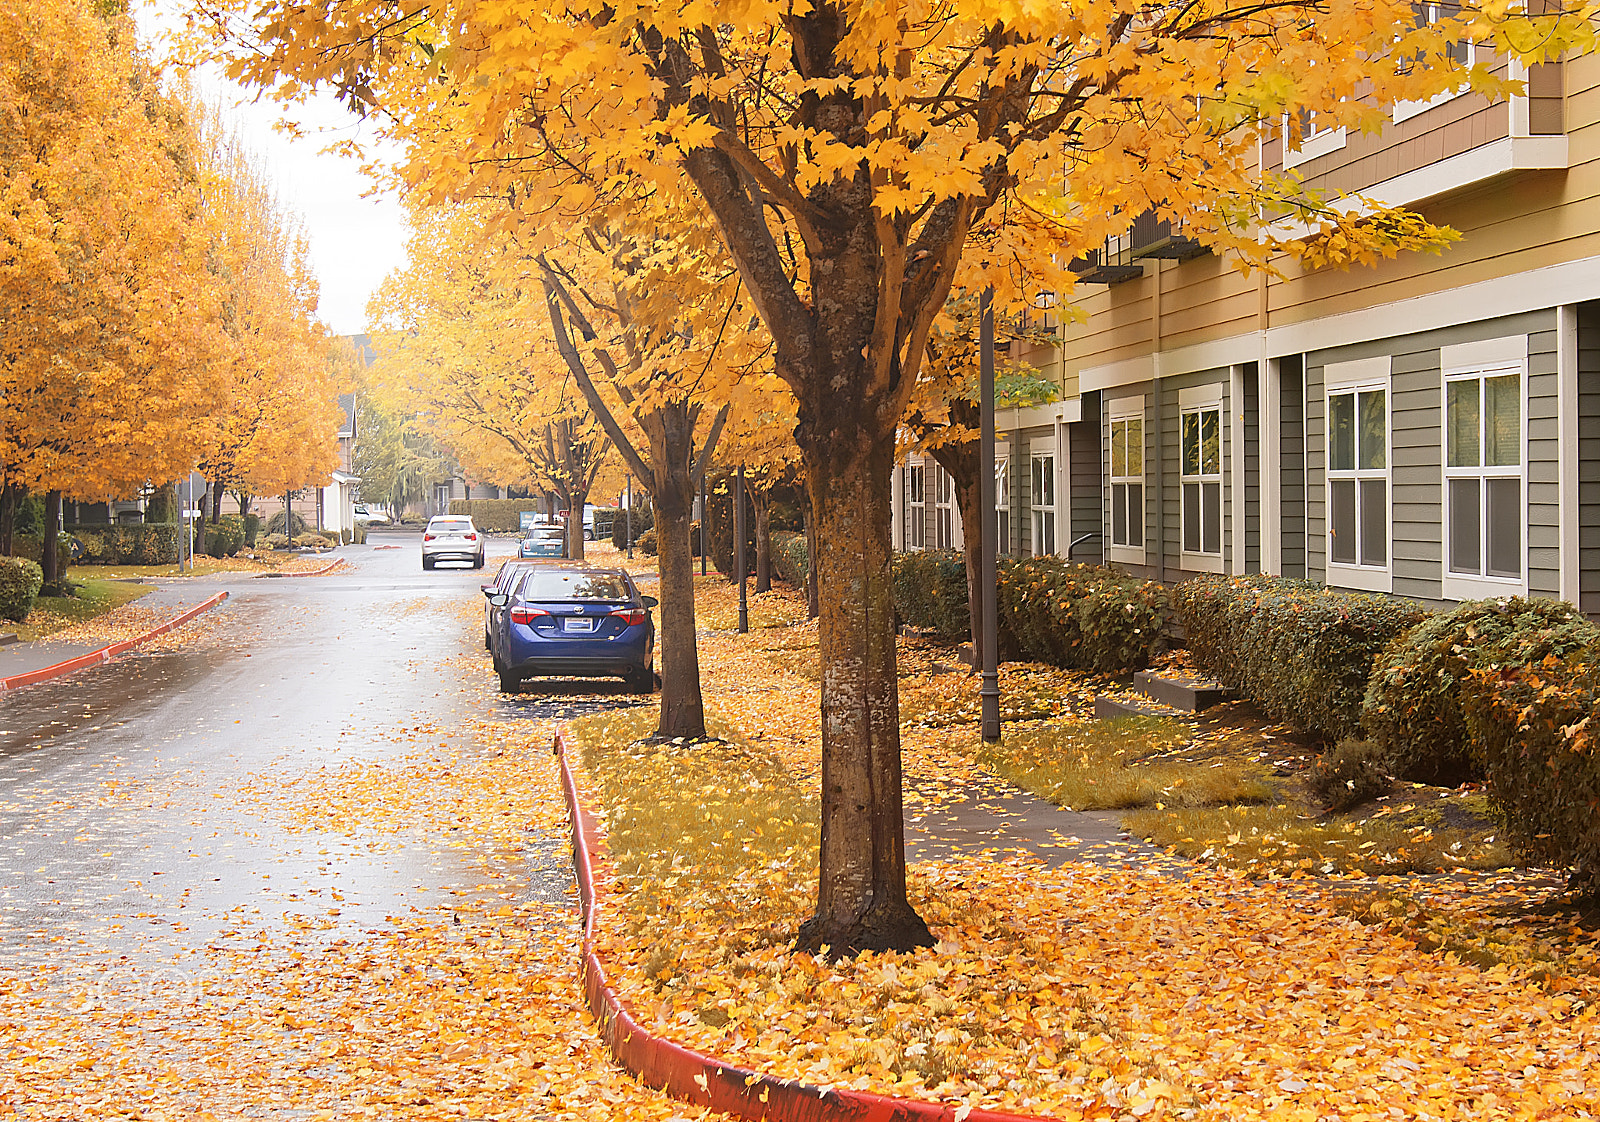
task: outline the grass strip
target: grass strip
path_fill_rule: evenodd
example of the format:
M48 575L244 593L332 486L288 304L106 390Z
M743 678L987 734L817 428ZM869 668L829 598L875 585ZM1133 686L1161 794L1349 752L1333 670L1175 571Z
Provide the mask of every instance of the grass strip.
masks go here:
M22 641L46 638L74 626L99 617L155 591L154 586L135 584L124 581L90 579L78 584L76 595L68 597L40 597L24 623L13 628Z

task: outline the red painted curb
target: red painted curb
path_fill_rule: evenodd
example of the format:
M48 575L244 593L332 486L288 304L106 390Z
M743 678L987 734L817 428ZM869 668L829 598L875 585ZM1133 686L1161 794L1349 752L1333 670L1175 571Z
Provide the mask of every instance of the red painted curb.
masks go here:
M564 732L557 732L554 748L560 762L562 786L572 826L574 866L584 923L581 962L586 1002L614 1059L647 1086L659 1088L675 1098L755 1122L959 1122L1052 1122L1044 1118L882 1096L854 1090L821 1088L749 1071L665 1040L637 1024L608 982L592 940L598 906L593 881L594 818L581 806L567 758Z
M258 574L259 577L270 578L313 577L326 574L339 565L345 559L341 558L336 558L327 565L315 570L290 572L273 572Z
M181 626L229 598L228 591L221 591L193 608L133 639L119 642L81 656L37 670L0 679L0 693L63 676L84 668L103 663L156 637Z

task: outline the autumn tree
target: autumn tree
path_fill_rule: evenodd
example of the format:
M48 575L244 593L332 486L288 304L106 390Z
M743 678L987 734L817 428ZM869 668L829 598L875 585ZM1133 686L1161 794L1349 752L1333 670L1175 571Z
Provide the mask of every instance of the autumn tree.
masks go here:
M419 7L392 0L333 0L310 7L281 0L226 0L209 8L224 34L243 40L231 72L290 94L331 83L357 104L379 106L415 156L406 173L419 190L442 197L522 197L533 213L580 214L641 186L675 192L685 177L717 226L775 346L775 366L798 400L798 440L816 522L824 673L821 862L816 912L800 934L804 949L908 948L932 939L906 898L889 537L889 480L896 434L947 294L992 285L1003 302L1070 287L1065 264L1152 207L1249 269L1283 252L1334 265L1437 244L1447 235L1414 214L1338 205L1257 164L1258 141L1304 110L1353 129L1378 129L1392 103L1467 84L1495 96L1512 88L1481 65L1460 69L1450 47L1463 37L1536 61L1592 39L1587 14L1532 18L1497 3L1427 24L1407 0L1348 0L1127 4L1108 0L1019 5L982 0L891 4L837 3L509 4L455 0ZM452 126L445 144L432 143L447 116L476 123L467 140ZM228 19L232 12L260 20L260 34Z

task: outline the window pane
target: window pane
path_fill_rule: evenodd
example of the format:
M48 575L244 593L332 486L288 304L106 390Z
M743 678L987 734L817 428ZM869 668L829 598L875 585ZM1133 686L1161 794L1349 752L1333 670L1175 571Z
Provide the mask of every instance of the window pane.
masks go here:
M1220 474L1220 410L1209 410L1200 414L1201 426L1201 441L1202 471L1206 474Z
M1200 438L1200 413L1187 413L1182 416L1181 426L1182 430L1182 459L1181 474L1185 476L1197 476L1201 471Z
M1472 378L1447 383L1447 415L1446 419L1448 465L1454 467L1474 467L1479 465L1479 380Z
M1450 517L1450 571L1460 573L1481 574L1481 536L1479 479L1455 479L1449 481Z
M1143 533L1144 529L1144 505L1142 484L1128 484L1127 489L1127 523L1128 545L1134 547L1143 547L1144 543Z
M1488 541L1487 575L1507 577L1520 577L1522 573L1522 546L1521 529L1525 515L1521 501L1521 481L1517 479L1490 479L1485 481L1487 503Z
M1045 553L1052 554L1056 553L1055 516L1052 510L1043 513L1044 523L1044 531Z
M1211 554L1221 554L1221 484L1213 482L1202 484L1203 511L1202 524L1202 551ZM1214 413L1209 416L1215 417Z
M1126 509L1128 484L1113 484L1111 490L1111 544L1128 545Z
M1001 509L997 514L997 553L1001 555L1010 555L1009 512Z
M1362 479L1360 483L1360 512L1361 522L1360 563L1364 565L1383 566L1387 564L1387 515L1386 492L1387 482L1381 479L1373 480Z
M1355 445L1354 394L1343 394L1328 397L1329 466L1329 470L1353 470L1356 464Z
M1182 547L1185 551L1198 552L1201 547L1201 488L1199 483L1184 483L1182 489Z
M1386 391L1377 390L1360 392L1361 425L1360 438L1360 467L1364 470L1383 470L1386 465Z
M1127 420L1127 452L1126 475L1130 477L1143 476L1143 423L1141 418Z
M1043 506L1053 506L1055 501L1054 490L1054 464L1053 457L1044 457L1039 462L1042 484L1040 491L1042 497L1038 504Z
M1122 477L1126 475L1127 443L1127 424L1123 421L1116 421L1112 423L1111 473L1112 477Z
M1356 484L1354 480L1334 480L1329 483L1330 498L1329 513L1331 537L1330 546L1330 560L1342 564L1355 564L1357 559L1356 546Z
M1009 506L1009 485L1008 460L1002 459L996 461L995 470L995 492L997 509Z
M1510 375L1484 379L1484 462L1486 466L1515 466L1521 463L1520 375Z

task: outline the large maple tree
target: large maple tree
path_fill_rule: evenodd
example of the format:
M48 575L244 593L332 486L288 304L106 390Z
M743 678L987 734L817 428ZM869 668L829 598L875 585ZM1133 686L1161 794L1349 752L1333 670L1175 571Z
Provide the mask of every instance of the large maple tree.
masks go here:
M712 216L775 346L776 369L798 400L797 432L816 528L824 674L821 853L817 911L802 933L803 948L908 948L932 938L906 900L889 535L889 480L895 437L935 323L953 286L994 286L1002 300L1069 286L1065 263L1154 206L1248 268L1282 250L1336 264L1436 244L1446 235L1415 215L1341 207L1257 166L1258 138L1304 110L1353 128L1378 128L1393 100L1425 98L1457 83L1500 94L1508 88L1483 66L1457 70L1450 44L1464 37L1537 58L1589 41L1588 13L1531 19L1500 3L1421 25L1410 0L1182 0L1130 6L1117 0L956 0L886 3L761 0L660 4L454 0L422 6L390 0L224 0L210 15L237 44L233 74L294 94L330 82L356 103L379 107L416 155L406 174L429 197L520 196L533 209L583 210L645 185L665 194L689 187ZM434 145L440 120L470 119L472 133ZM1287 221L1264 238L1263 216Z

